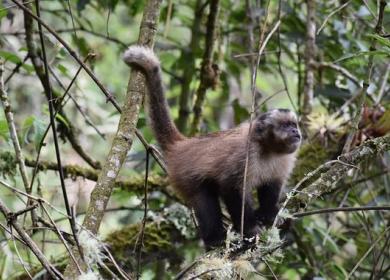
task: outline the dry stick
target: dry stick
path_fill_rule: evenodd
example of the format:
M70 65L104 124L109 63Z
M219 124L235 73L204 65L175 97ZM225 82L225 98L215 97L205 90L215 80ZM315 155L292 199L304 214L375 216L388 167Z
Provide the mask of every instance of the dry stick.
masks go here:
M13 236L12 232L4 225L0 223L0 228L1 228L16 239L17 240L24 245L27 246L25 242L17 236Z
M262 28L262 32L260 36L259 45L259 49L256 63L254 67L251 84L252 102L251 112L250 116L249 129L246 144L246 155L244 171L244 176L242 192L242 199L241 220L240 233L242 238L244 238L244 226L245 206L245 202L247 179L249 161L250 141L250 135L252 130L252 126L255 109L255 97L256 87L257 69L263 52L268 42L274 33L280 25L280 20L277 21L274 26L265 39L264 38L268 15L268 10L269 2L268 0L267 7L267 12L263 27Z
M25 263L22 258L17 247L14 236L12 229L12 227L10 227L10 231L12 242L14 246L15 251L19 261L25 271L31 280L32 278L33 280L32 276L27 268Z
M306 18L307 22L306 31L305 57L305 73L303 95L303 106L302 110L303 116L303 121L307 121L307 115L311 114L313 100L314 96L314 66L316 51L316 30L315 15L316 9L315 4L316 0L306 0L307 14Z
M319 34L325 26L329 19L335 14L344 8L348 5L350 4L351 0L350 0L346 2L342 5L334 10L326 17L324 21L318 29L317 34L316 32L317 37Z
M49 26L43 21L32 13L32 11L23 5L23 4L16 0L10 0L13 2L21 9L27 14L37 21L51 33L61 44L78 63L86 72L92 79L103 93L106 97L108 101L112 103L119 113L123 113L119 105L116 101L112 95L97 78L90 68L80 59L75 51L70 47L68 43L64 40ZM134 132L146 149L150 148L150 146L146 140L140 132L137 130ZM162 160L158 157L152 148L152 154L156 161L166 173L166 167Z
M293 216L297 218L299 218L312 215L328 213L339 212L345 212L366 211L370 210L377 211L386 211L390 210L390 206L365 206L361 207L350 207L332 208L322 209L309 211L298 213L294 213Z
M376 100L375 105L379 105L381 101L384 96L386 85L387 87L387 82L390 72L390 63L388 63L386 68L385 73L383 76L382 82L380 88L378 92L378 95Z
M7 84L13 76L15 74L19 71L20 67L24 65L25 62L29 59L29 55L27 54L24 58L22 62L19 62L11 72L7 78L5 79L4 84Z
M27 197L28 198L34 200L38 202L43 202L45 203L51 208L60 214L68 218L68 215L63 212L51 204L46 200L40 197L34 196L18 189L13 187L7 183L1 180L0 179L0 184L2 185L13 192L20 194Z
M2 58L0 61L0 99L2 103L4 110L8 126L9 131L14 148L16 160L17 160L24 187L27 193L31 194L32 189L32 185L30 185L26 168L25 163L24 156L22 152L13 117L13 113L11 107L11 105L8 99L8 95L5 89L5 86L3 78L3 71L4 71ZM32 211L31 214L32 223L35 224L36 222L36 215L34 211ZM27 205L30 205L32 202L28 198Z
M144 233L146 224L148 207L148 184L149 164L149 153L147 150L146 155L145 171L144 186L144 214L141 226L140 237L141 238L137 239L139 242L138 250L137 265L137 272L136 270L137 279L139 279L140 273L140 263L141 257L144 238Z
M272 268L266 260L265 258L262 258L263 263L264 262L271 273L274 279L278 280L278 278L274 272Z
M3 61L4 60L0 59L0 97L3 107L7 122L9 131L11 137L15 152L16 159L18 163L19 169L22 179L24 187L27 193L31 193L31 189L29 185L29 182L23 154L20 145L15 125L10 103L8 99L8 95L6 91L4 86L3 73L4 69L3 65Z
M12 214L13 214L4 204L0 198L0 212L2 212L3 213L5 217L9 219L8 221L18 233L20 237L26 244L31 250L34 254L51 276L52 278L57 279L64 279L63 277L56 269L46 258L40 250L39 248L30 237L24 230L16 221L15 219L12 219Z
M70 256L75 263L80 273L82 272L81 269L76 260L75 257L72 252L64 238L62 234L60 229L59 229L49 213L43 204L44 203L40 203L40 205L44 211L46 215L49 219L51 223L58 235L60 239L64 245Z
M71 5L70 0L66 0L68 8L69 14L71 18L72 26L72 30L73 28L75 38L78 38L76 30L75 25L72 9Z
M65 206L69 219L70 225L75 242L79 251L81 257L83 258L82 250L78 240L76 226L75 221L72 217L72 213L70 207L66 188L65 183L65 179L62 167L61 158L56 128L55 118L54 113L55 111L53 101L53 94L50 81L46 51L41 24L39 22L38 27L40 40L43 59L44 67L46 82L48 86L49 94L49 105L50 121L52 129L56 157L58 166L61 185L64 201ZM37 17L40 18L40 7L39 0L35 1Z
M346 69L340 66L333 63L323 62L319 62L321 63L317 63L314 65L318 68L329 68L334 70L338 72L353 82L356 86L361 87L361 81L355 76Z
M114 258L104 243L102 243L103 248L106 252L108 256L108 257L111 261L121 276L126 280L130 280L132 278L128 275L127 275L125 271L119 266Z
M285 74L283 70L282 71L281 53L282 55L281 43L280 28L279 26L277 34L278 46L277 57L278 69L283 82L284 88L286 92L291 105L292 106L294 111L298 113L298 111L292 99L291 94L288 88L287 79ZM278 20L281 20L282 16L281 14L282 4L282 0L279 0L278 5Z
M217 19L219 11L219 0L210 0L209 9L209 14L207 24L205 42L205 48L202 61L201 68L200 79L200 83L196 92L196 98L193 110L194 115L191 127L191 135L195 134L199 131L200 121L202 113L202 106L204 102L205 98L206 91L211 87L218 74L217 73L218 70L213 68L212 59L215 40L216 42L216 37Z

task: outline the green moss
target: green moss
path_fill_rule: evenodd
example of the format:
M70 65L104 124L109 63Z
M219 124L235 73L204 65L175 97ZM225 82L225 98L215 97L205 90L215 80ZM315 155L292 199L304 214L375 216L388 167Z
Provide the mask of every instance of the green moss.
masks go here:
M293 173L290 179L291 185L295 185L302 179L310 172L314 170L322 164L331 159L335 155L338 148L336 144L330 144L326 146L321 143L317 140L312 140L312 142L304 144L300 149L298 155L298 160Z
M165 258L177 260L178 259L177 250L174 243L183 241L184 237L180 233L175 227L174 225L166 221L158 222L147 222L145 227L142 251L142 262L146 263L161 258ZM113 232L107 237L105 241L109 246L116 259L126 267L134 267L137 257L136 248L137 244L139 245L140 240L138 240L141 229L141 224L139 223L127 226L120 230Z

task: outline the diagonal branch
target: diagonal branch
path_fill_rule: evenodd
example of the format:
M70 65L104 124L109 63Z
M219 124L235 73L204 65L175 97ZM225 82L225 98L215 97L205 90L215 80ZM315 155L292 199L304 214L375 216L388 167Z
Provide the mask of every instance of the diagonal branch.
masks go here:
M19 223L17 223L16 219L12 218L13 214L10 209L7 208L4 203L0 200L0 212L2 212L4 216L9 219L8 220L9 224L17 231L21 239L23 240L27 247L29 247L34 254L51 276L54 279L64 279L62 276L55 268L47 259L44 255L39 248L31 238L25 231Z
M93 234L97 234L109 200L119 172L126 157L127 153L131 148L135 134L139 113L145 94L146 88L144 75L139 71L133 70L129 81L124 105L119 123L117 132L115 136L110 150L91 196L90 203L84 219L83 226L85 229ZM157 25L159 18L161 0L149 0L146 4L140 28L138 44L153 48L155 36L157 32ZM65 276L72 279L77 277L78 273L73 263L70 263L65 272Z

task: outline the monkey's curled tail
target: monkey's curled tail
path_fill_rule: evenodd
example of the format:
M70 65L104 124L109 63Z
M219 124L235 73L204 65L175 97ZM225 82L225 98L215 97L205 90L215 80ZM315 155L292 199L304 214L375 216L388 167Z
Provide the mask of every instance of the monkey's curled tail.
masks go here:
M142 71L145 74L147 82L149 99L149 112L153 130L157 139L163 150L167 149L169 145L184 138L177 129L170 117L168 109L168 105L164 93L164 89L162 81L160 64L159 60L152 50L148 48L140 46L131 46L125 51L123 58L126 64L137 69Z

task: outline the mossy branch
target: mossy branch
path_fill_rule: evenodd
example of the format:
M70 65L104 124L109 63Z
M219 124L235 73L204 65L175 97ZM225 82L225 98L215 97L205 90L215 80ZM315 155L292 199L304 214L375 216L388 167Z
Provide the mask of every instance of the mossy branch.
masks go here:
M390 134L377 138L365 142L360 146L351 151L340 156L337 161L334 161L333 165L319 176L319 178L291 198L287 206L290 212L296 212L301 208L305 208L310 201L322 195L331 191L335 188L338 181L347 175L349 170L357 166L361 163L390 149Z
M115 136L110 150L91 196L91 200L84 219L83 227L93 234L97 234L99 228L118 175L126 156L132 145L135 133L142 101L144 98L146 89L144 76L140 71L133 70L129 81L124 105L119 123L117 132ZM161 0L149 0L146 4L140 28L138 44L147 46L153 48L155 36L157 32L157 25L159 18ZM72 279L77 278L78 274L74 263L70 263L65 273L66 277Z

